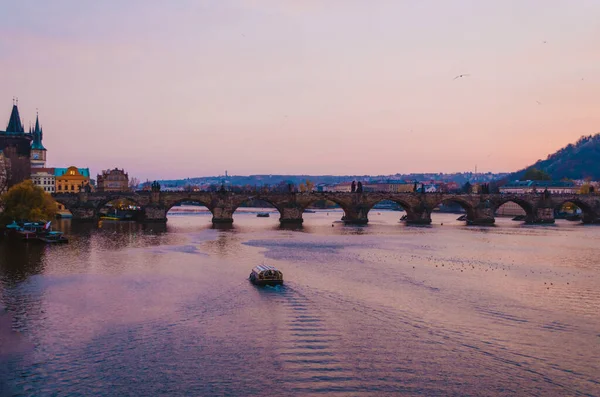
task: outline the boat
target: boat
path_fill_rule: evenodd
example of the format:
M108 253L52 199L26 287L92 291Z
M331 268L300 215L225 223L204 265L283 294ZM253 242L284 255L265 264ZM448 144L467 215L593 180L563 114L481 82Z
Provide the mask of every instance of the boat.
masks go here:
M521 221L525 220L526 215L518 215L511 219L514 221Z
M18 224L13 220L13 222L12 223L5 226L6 229L8 230L12 230L17 231L21 229L21 226Z
M304 213L316 213L316 211L310 209L306 209L305 208Z
M459 221L467 221L467 215L465 214L463 215L462 215L455 220Z
M68 239L64 236L62 232L56 231L50 231L50 232L38 235L37 239L43 242L52 244L63 243L68 243Z
M404 215L400 218L400 221L405 221L407 220L407 216L406 214Z
M119 221L120 219L119 217L113 216L102 216L101 215L100 220L110 220Z
M581 215L579 214L570 214L565 217L565 219L568 221L581 221L582 219Z
M264 265L259 265L253 268L250 274L249 279L253 284L261 286L268 285L279 285L283 284L283 276L281 271L272 266L262 264Z
M267 212L261 212L257 214L257 217L270 217L270 214Z
M47 226L47 224L40 222L26 222L18 229L12 229L16 231L16 235L20 238L24 240L28 240L35 239L38 234L43 232L43 231Z

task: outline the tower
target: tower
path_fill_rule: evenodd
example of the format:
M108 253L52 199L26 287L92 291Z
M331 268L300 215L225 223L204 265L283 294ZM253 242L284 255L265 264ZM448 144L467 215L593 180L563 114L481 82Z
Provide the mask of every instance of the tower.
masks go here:
M42 143L43 133L42 129L39 123L39 117L36 113L36 119L35 128L30 132L32 136L33 140L31 147L31 167L36 168L41 168L45 167L46 161L46 150Z
M30 164L32 136L24 131L23 125L19 113L18 104L13 98L13 104L8 124L5 131L0 131L0 150L2 150L5 157L5 166L6 170L10 170L7 177L8 188L26 179L30 178L31 172L31 164Z

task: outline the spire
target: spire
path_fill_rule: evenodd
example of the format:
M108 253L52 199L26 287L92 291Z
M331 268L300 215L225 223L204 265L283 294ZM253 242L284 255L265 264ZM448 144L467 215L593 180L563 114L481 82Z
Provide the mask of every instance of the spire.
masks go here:
M18 109L17 104L13 103L13 105L8 125L6 129L6 132L11 133L24 133L24 129L20 118Z
M46 150L43 145L42 142L43 135L42 130L39 123L39 116L36 111L36 118L35 127L33 131L33 142L31 148L33 149L42 150Z

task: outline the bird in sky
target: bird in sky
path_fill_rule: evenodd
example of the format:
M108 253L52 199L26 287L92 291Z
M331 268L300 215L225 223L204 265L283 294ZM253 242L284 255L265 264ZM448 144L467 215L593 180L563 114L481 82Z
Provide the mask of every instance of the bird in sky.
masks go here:
M459 78L470 76L470 74L461 74L455 77L454 78L453 80L455 80Z
M540 104L542 103L536 100L536 102L538 105L542 105Z
M544 44L546 44L548 42L544 40L543 43Z

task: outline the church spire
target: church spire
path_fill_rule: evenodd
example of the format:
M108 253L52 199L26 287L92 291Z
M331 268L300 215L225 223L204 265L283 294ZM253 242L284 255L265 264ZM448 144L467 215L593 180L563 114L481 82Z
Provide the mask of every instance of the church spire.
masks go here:
M39 123L39 116L36 111L36 118L35 127L33 131L33 142L31 147L32 149L41 150L46 150L43 145L42 142L43 135L42 130Z
M22 124L21 121L17 105L13 101L13 105L8 125L6 129L7 134L8 133L24 133L24 129Z

